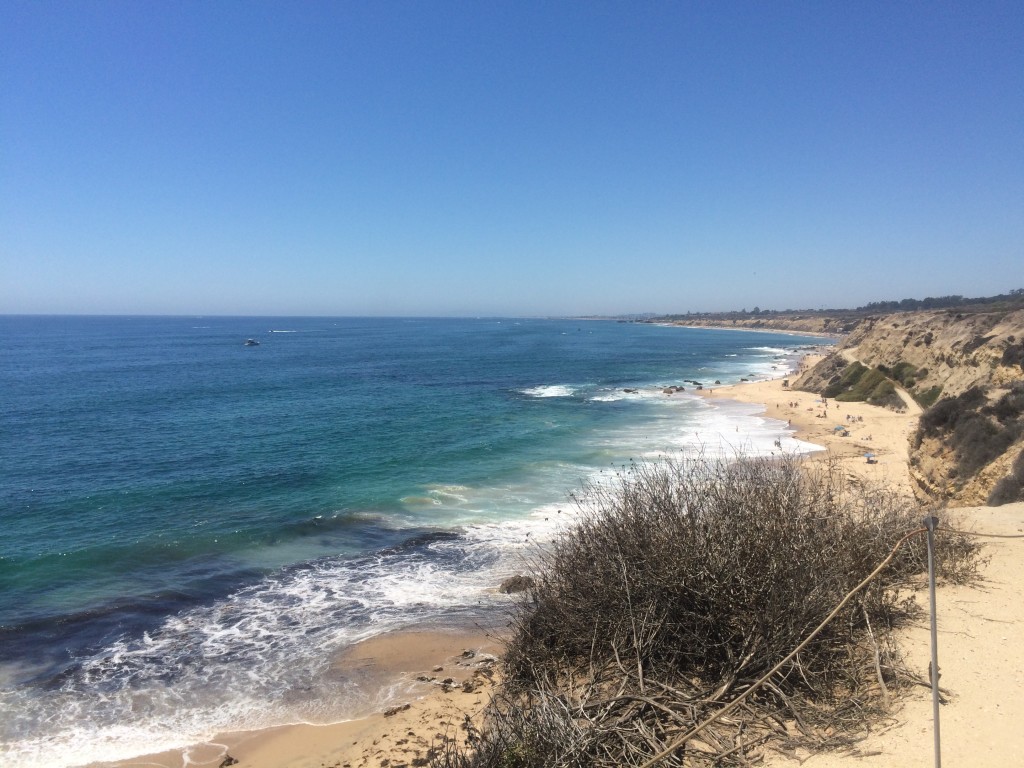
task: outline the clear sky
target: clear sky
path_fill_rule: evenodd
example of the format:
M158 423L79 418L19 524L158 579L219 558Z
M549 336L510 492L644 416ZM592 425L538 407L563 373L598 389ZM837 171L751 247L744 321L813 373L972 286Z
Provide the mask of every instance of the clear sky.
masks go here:
M482 2L398 1L280 2L0 2L0 313L419 315L548 315L856 306L870 301L951 294L988 295L1024 286L1024 2L1007 2Z

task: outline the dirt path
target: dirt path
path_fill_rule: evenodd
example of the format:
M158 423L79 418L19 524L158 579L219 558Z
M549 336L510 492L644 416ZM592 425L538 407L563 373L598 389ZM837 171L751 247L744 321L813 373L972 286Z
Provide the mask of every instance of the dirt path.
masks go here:
M912 416L918 416L923 413L923 409L908 391L894 382L895 389L898 395L905 404L907 415ZM839 352L848 363L859 362L863 365L867 365L855 355L856 348L839 350Z

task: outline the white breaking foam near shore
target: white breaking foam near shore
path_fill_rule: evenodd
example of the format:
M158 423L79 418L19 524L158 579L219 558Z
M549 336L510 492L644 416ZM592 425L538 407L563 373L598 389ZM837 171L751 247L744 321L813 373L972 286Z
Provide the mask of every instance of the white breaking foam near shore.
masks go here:
M328 558L272 575L217 602L167 618L159 628L142 637L122 639L82 663L56 690L0 692L0 714L11 737L0 741L0 763L7 768L50 768L119 759L199 743L219 732L302 722L330 722L358 716L379 708L389 691L371 690L331 669L330 659L341 650L368 637L431 620L453 623L474 613L495 609L508 599L494 590L503 577L526 570L526 560L574 520L579 508L565 496L570 488L617 483L617 473L630 459L655 460L680 453L711 458L810 452L818 447L793 439L784 422L767 417L761 406L725 401L709 402L687 392L669 396L651 386L633 393L598 389L592 398L635 400L639 419L613 426L587 438L586 460L534 468L521 483L478 487L440 483L424 485L422 494L403 500L413 508L439 510L429 516L447 530L414 539L404 545L353 559ZM566 384L522 390L533 397L568 397L578 391ZM778 366L774 348L768 348L765 361Z
M501 554L493 541L440 533L413 539L401 546L352 560L327 559L276 574L215 603L169 617L155 630L136 638L125 637L80 663L55 690L6 690L0 697L0 713L7 736L0 742L0 764L7 768L54 768L106 761L183 747L209 739L218 732L253 729L298 722L328 723L362 716L380 707L388 692L369 688L330 669L331 658L339 651L369 637L470 609L477 612L506 600L487 588L495 582Z
M663 387L654 388L648 387L646 388L623 388L608 390L601 390L599 394L592 396L590 400L596 402L615 402L625 400L651 400L662 399L666 397L663 391Z
M569 397L573 395L575 391L574 387L567 385L546 385L518 390L523 394L533 397L541 398L562 397Z

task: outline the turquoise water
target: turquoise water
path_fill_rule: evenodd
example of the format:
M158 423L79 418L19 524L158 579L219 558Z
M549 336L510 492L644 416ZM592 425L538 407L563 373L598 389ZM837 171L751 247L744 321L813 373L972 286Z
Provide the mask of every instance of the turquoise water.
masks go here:
M54 765L54 754L70 765L169 747L227 729L348 718L376 705L384 694L328 671L330 657L357 640L403 626L492 620L504 603L488 589L516 567L530 534L542 541L570 511L567 494L631 460L683 451L754 452L806 449L752 406L707 404L690 393L663 395L664 385L783 375L798 345L820 341L768 334L564 320L0 317L0 389L3 393L0 498L0 763L6 766Z

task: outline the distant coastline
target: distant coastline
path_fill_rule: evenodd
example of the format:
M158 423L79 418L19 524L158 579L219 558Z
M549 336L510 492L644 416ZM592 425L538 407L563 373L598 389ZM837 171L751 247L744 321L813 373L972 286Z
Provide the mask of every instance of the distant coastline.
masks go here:
M758 328L720 325L710 324L706 325L702 324L697 325L673 322L652 322L651 324L670 327L681 327L696 330L713 330L757 333L780 334L796 336L810 336L837 341L843 336L839 334L821 331L810 331L781 328L772 328L766 327Z

